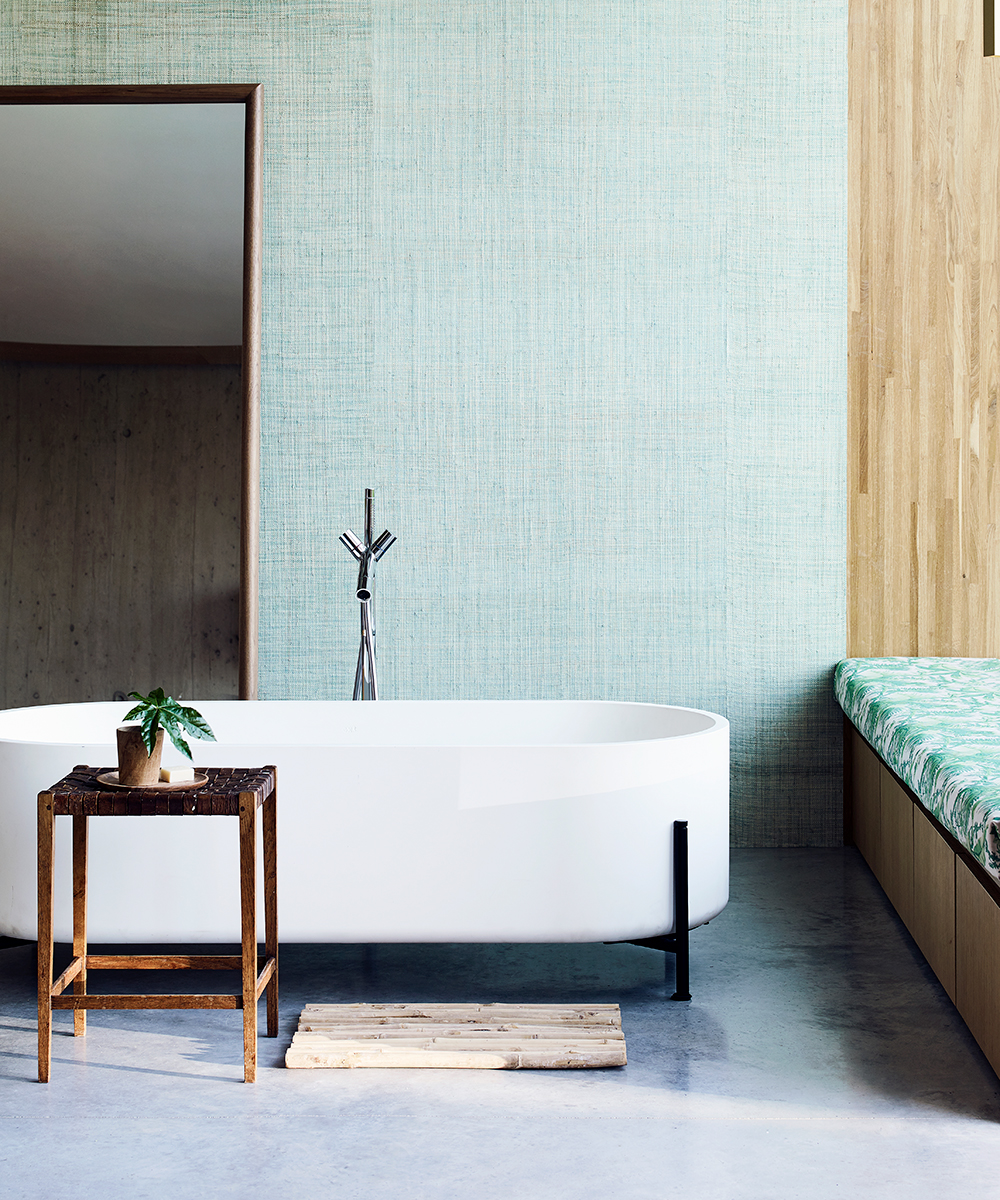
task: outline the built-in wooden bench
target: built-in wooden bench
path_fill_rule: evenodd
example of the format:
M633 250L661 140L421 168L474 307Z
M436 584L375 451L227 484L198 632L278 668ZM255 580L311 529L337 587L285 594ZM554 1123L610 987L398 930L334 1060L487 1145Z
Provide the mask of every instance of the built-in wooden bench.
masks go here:
M888 897L996 1072L1000 1075L1000 885L972 855L922 805L918 797L877 754L849 720L845 720L845 834L860 850Z

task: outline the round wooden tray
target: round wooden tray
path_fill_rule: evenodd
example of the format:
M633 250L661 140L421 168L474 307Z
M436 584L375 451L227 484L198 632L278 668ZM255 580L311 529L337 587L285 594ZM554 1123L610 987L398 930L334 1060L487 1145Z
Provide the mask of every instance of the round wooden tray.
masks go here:
M207 775L196 773L193 780L173 783L159 782L143 785L128 785L120 783L118 779L118 771L104 772L97 775L97 782L104 786L118 790L140 790L159 791L192 790L205 786L208 781Z

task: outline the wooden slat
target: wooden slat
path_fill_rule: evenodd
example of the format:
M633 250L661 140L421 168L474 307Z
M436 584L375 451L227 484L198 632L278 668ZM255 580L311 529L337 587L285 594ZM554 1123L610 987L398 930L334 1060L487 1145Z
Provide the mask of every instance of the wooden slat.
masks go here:
M540 1017L550 1017L554 1020L574 1019L582 1021L603 1018L611 1022L620 1023L620 1007L616 1004L600 1004L584 1006L549 1004L506 1004L501 1002L484 1004L453 1004L437 1002L425 1004L362 1003L344 1004L306 1004L302 1014L320 1014L347 1015L354 1013L363 1017L380 1014L391 1016L423 1016L450 1013L460 1014L474 1020L492 1015L535 1014Z
M274 974L276 967L276 962L273 958L269 958L266 962L263 968L257 978L255 988L255 999L259 999Z
M515 1043L505 1047L472 1043L466 1049L430 1042L385 1046L361 1045L351 1042L307 1043L300 1040L304 1035L295 1034L284 1063L288 1068L373 1068L558 1069L618 1067L626 1065L627 1059L624 1042L601 1044L564 1042L552 1042L541 1046Z
M214 956L206 955L189 955L167 954L163 955L103 954L88 954L86 959L87 969L94 970L124 969L131 970L189 969L224 970L239 970L242 965L242 957L237 955Z
M68 985L76 979L85 968L85 958L76 956L55 981L52 985L50 994L54 997L60 995Z
M214 994L106 994L79 996L72 995L53 997L51 1002L54 1009L192 1009L196 1008L211 1009L238 1009L242 1007L242 995Z
M564 1025L545 1025L513 1023L493 1025L450 1025L446 1023L422 1022L419 1027L423 1039L438 1039L446 1041L461 1038L463 1043L506 1041L625 1041L622 1031L605 1027L595 1028L568 1028ZM298 1032L336 1040L382 1040L405 1041L414 1039L414 1023L391 1026L376 1026L328 1025L310 1023L307 1027L301 1024Z
M460 1042L462 1047L485 1046L493 1049L502 1043L532 1044L541 1043L584 1045L592 1043L604 1044L625 1043L624 1035L619 1031L609 1031L563 1030L552 1027L513 1026L507 1029L453 1028L430 1026L426 1029L421 1026L412 1025L404 1029L359 1031L350 1029L325 1031L319 1030L297 1031L303 1044L327 1045L333 1043L375 1042L388 1041L396 1045L434 1045L453 1046Z
M540 1013L508 1011L494 1015L465 1015L459 1011L427 1013L418 1010L410 1014L372 1016L367 1018L364 1014L338 1016L302 1012L299 1028L355 1027L362 1028L386 1028L412 1025L416 1021L428 1024L440 1024L458 1027L476 1026L505 1028L513 1024L559 1029L570 1027L594 1028L606 1031L621 1027L617 1019L577 1018L573 1015L550 1018Z

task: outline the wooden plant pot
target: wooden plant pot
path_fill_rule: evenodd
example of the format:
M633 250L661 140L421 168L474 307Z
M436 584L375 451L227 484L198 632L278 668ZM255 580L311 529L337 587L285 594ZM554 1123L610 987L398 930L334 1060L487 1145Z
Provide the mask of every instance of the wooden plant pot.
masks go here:
M119 782L127 786L142 787L158 783L164 737L164 730L158 730L153 754L149 755L141 738L141 726L137 724L130 724L117 727L118 762L119 766L118 773Z

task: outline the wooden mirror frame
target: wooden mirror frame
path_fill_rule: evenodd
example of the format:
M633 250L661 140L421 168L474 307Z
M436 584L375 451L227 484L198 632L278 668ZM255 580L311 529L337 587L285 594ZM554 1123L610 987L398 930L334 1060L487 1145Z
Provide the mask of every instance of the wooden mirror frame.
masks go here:
M239 628L239 698L249 700L257 699L259 582L261 269L262 196L261 191L262 127L262 88L260 84L181 84L161 85L0 86L0 105L243 103L246 109L245 135L241 387L241 490Z

